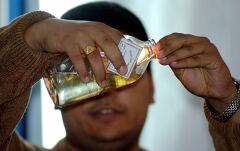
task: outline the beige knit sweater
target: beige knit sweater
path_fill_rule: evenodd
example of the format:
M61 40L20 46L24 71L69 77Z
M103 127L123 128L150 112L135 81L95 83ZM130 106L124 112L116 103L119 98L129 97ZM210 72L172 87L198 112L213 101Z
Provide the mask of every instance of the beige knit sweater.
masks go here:
M0 28L0 151L27 151L42 150L42 149L29 144L18 136L15 131L15 128L18 122L21 118L27 106L32 85L38 81L43 75L46 68L53 62L59 59L59 55L32 50L27 44L24 39L24 33L28 27L37 22L45 19L53 17L53 16L47 13L38 11L27 14L18 18L13 22L7 26ZM209 122L209 129L212 136L215 147L217 151L240 151L240 127L238 124L230 123L222 123L217 121L212 118L206 106L205 109L206 116Z

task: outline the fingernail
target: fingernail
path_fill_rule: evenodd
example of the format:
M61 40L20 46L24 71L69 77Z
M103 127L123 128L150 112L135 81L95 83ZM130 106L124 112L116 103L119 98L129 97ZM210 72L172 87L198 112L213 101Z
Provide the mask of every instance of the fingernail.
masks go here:
M85 76L83 80L85 83L89 82L90 80L91 79L87 76Z
M118 69L118 73L122 75L126 74L128 70L127 67L128 66L122 66Z
M108 86L109 82L108 80L105 80L101 82L100 85L101 87L105 87Z

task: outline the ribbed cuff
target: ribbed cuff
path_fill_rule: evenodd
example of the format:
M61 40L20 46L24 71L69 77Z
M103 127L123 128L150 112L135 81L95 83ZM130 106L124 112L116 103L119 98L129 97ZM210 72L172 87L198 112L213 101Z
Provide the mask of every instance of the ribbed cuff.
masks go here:
M32 49L26 42L24 38L25 31L33 24L48 18L53 18L55 17L50 14L45 12L39 11L35 11L37 12L32 12L19 17L8 27L9 31L10 32L7 32L8 35L3 38L7 38L7 39L10 44L8 45L10 48L6 50L9 52L3 52L8 56L3 57L3 64L6 65L7 70L11 71L16 69L16 65L24 70L27 69L27 70L33 68L41 59L44 54L44 53ZM10 56L7 55L12 55Z
M55 17L46 12L39 11L35 11L24 15L19 17L10 24L8 26L4 27L0 34L0 65L1 63L0 70L0 81L2 82L0 88L4 91L0 93L0 97L5 101L12 99L20 94L27 89L28 89L37 81L43 76L45 68L51 63L56 61L63 57L61 54L56 54L50 53L34 50L29 46L25 40L25 31L33 24L48 18L53 18Z
M213 118L212 114L211 113L211 112L205 102L204 106L204 110L206 117L209 122L209 127L215 131L216 131L222 135L223 136L230 137L230 139L237 140L239 140L240 130L240 124L228 122L221 122Z

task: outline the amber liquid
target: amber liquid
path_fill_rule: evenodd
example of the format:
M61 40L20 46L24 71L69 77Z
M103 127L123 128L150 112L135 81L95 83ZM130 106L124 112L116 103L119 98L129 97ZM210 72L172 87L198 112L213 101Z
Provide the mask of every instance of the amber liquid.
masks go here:
M94 77L90 72L91 77L90 82L86 83L82 82L78 74L71 72L72 66L69 61L63 61L64 67L68 67L66 71L60 67L58 64L54 70L49 70L49 77L44 79L46 85L48 90L51 97L54 102L55 106L60 108L86 99L103 93L109 89L114 88L119 88L133 83L139 79L144 72L150 60L155 57L155 55L152 50L152 47L143 45L141 52L142 53L138 56L135 68L131 72L130 77L126 79L122 77L115 73L111 73L110 70L106 70L106 78L110 81L108 86L103 88L98 85ZM107 58L104 53L100 52L105 67L107 67L108 62L109 62ZM130 52L133 47L120 47L121 50L127 48ZM90 67L87 60L86 61L87 67ZM129 46L126 42L124 46Z
M136 81L140 78L140 75L134 74L131 75L129 79L126 79L118 75L109 73L107 74L107 78L110 82L109 86L103 88L99 86L93 76L89 83L86 83L82 82L77 74L71 73L73 74L54 73L52 75L51 73L49 78L44 78L45 83L48 89L50 95L56 106L60 108L80 101L100 94L106 91L111 88L117 88L125 86L135 82Z

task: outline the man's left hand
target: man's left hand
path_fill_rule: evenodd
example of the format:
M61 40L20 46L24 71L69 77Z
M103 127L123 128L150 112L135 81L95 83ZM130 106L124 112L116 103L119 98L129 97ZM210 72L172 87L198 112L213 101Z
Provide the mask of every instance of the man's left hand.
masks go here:
M234 98L236 94L236 88L234 84L229 70L223 60L214 44L210 42L208 38L191 35L187 34L174 33L161 39L157 44L159 52L158 58L160 64L165 65L169 65L173 71L176 76L181 82L185 87L188 90L193 94L204 98L209 101L209 102L217 111L222 112L226 107Z

